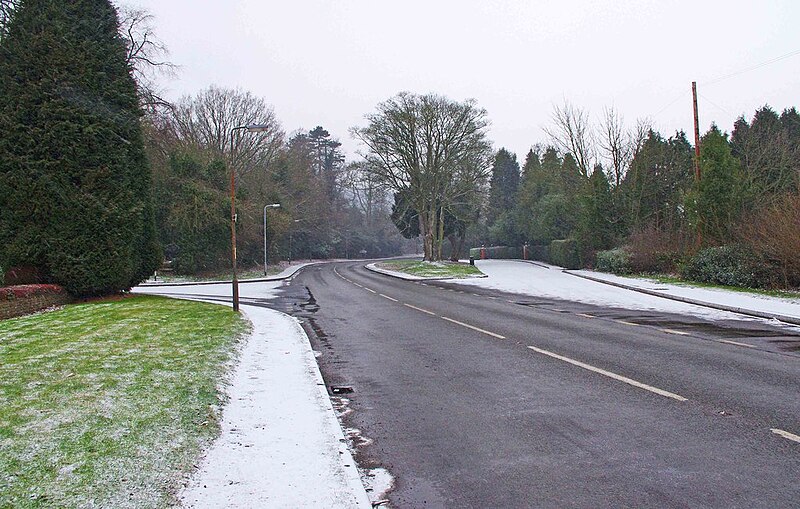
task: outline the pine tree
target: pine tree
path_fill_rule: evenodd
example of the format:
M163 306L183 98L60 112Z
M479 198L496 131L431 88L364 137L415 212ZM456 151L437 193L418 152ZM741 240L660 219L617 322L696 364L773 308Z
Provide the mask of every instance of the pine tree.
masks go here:
M693 215L700 225L706 241L715 242L725 242L731 239L731 230L742 208L739 201L742 179L739 163L733 155L726 135L719 130L713 123L711 128L701 139L701 146L700 162L702 177L690 196L690 205L693 205Z
M586 190L581 199L580 216L576 230L576 236L585 259L593 252L611 247L614 241L613 216L613 205L610 184L602 166L597 165L589 179Z
M491 224L502 214L509 212L514 206L519 185L520 177L520 169L515 155L502 147L496 154L493 162L490 186L488 219Z
M159 260L151 195L150 171L145 156L136 86L125 58L125 44L118 34L117 12L108 0L23 0L17 8L0 43L0 264L4 267L29 266L37 270L40 280L57 282L76 295L98 295L121 291L145 279L155 268Z

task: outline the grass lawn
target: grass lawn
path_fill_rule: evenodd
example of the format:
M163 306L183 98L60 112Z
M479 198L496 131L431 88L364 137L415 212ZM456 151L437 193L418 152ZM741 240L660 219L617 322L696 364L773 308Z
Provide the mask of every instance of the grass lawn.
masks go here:
M219 385L229 371L239 343L248 329L247 322L223 306L145 296L71 305L55 311L0 321L0 508L77 507L165 507L172 503L185 473L190 472L201 451L219 432L218 416L223 397Z
M159 273L157 282L163 282L167 283L178 282L194 282L217 281L230 281L233 273L229 270L213 273L209 273L194 275L176 275L168 273L166 274ZM265 278L264 272L263 267L236 271L238 280ZM267 269L267 276L276 275L283 271L289 264L284 265L269 265ZM155 282L152 277L146 282Z
M378 267L422 277L453 277L457 278L483 276L483 274L477 267L464 263L444 261L440 262L433 262L409 260L398 260L396 261L382 262L378 264Z

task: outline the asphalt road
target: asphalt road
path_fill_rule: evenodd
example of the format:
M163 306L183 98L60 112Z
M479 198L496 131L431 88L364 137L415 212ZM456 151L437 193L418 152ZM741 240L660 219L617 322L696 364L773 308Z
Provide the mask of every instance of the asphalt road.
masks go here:
M528 298L456 285L408 282L369 272L361 262L306 267L284 290L277 307L302 319L315 347L327 385L352 386L345 425L360 430L365 438L355 456L362 467L384 466L395 478L395 488L388 497L394 508L443 507L505 508L510 507L800 507L800 441L800 381L800 354L779 347L799 340L781 331L747 324L716 324L692 318L602 308L581 304ZM751 348L741 346L756 338L775 347Z

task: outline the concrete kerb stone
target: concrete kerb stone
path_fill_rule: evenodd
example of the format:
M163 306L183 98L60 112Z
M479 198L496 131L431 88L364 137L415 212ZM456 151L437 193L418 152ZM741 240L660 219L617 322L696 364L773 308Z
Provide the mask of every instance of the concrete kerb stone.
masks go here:
M562 272L573 276L600 283L654 296L676 301L710 308L719 310L732 312L754 317L768 319L772 319L794 325L800 325L800 318L790 316L764 312L698 300L686 297L666 294L661 292L646 289L607 280L583 274L578 274L565 269Z

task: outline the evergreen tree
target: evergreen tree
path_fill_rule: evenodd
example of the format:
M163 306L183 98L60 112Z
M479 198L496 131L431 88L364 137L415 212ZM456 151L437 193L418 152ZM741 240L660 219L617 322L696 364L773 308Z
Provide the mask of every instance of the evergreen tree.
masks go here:
M701 139L700 163L702 177L691 194L690 205L695 219L700 225L705 240L711 242L728 242L731 238L731 230L741 210L740 198L741 174L738 162L733 155L726 135L713 124L711 128Z
M614 241L613 214L612 198L610 184L602 166L597 165L589 179L586 191L581 198L580 217L576 230L576 236L585 260L589 254L597 251L610 248Z
M685 195L691 187L693 175L692 148L682 131L666 141L658 132L650 130L641 148L632 161L631 168L623 180L623 191L629 212L628 224L631 230L639 230L650 227L661 230L678 228L684 216L683 211Z
M515 155L502 147L496 154L493 163L490 183L489 202L487 217L489 224L493 223L500 215L511 211L514 207L520 179L520 169Z
M518 243L516 232L514 210L516 203L520 179L520 169L515 155L502 147L496 154L492 165L487 216L487 225L489 229L491 243L501 245L514 245Z
M230 265L230 200L228 194L225 163L217 158L205 164L198 155L188 151L172 153L169 163L169 172L157 190L157 212L160 238L177 274L189 274L226 268Z
M534 152L529 153L525 166L524 178L517 211L517 216L523 237L532 244L547 244L552 240L569 238L572 234L577 221L580 204L580 194L583 187L582 176L574 158L567 153L562 160L555 148L548 147L540 159Z
M23 0L17 7L0 42L0 265L5 267L30 266L37 270L41 280L58 282L76 295L100 295L123 290L145 279L157 266L159 259L152 208L150 173L145 156L136 86L126 62L126 45L118 34L117 12L108 0Z
M739 160L746 184L744 199L753 207L767 204L780 195L797 189L800 166L800 118L795 109L787 110L780 116L767 105L756 111L751 124L741 117L736 121L731 137L732 154Z

